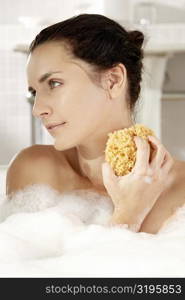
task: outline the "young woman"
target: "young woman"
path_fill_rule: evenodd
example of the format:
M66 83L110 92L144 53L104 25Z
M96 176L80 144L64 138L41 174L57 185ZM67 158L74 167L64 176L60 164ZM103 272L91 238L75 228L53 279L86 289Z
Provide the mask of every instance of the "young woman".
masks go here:
M27 71L29 91L35 96L33 115L39 118L54 138L54 145L34 145L22 150L13 160L10 164L7 175L7 195L8 195L31 184L39 184L44 183L61 192L77 189L93 189L100 193L111 197L114 207L114 211L109 224L128 224L129 228L135 231L142 231L156 233L174 213L176 209L185 203L185 162L174 159L157 138L151 137L146 141L136 137L137 155L136 163L132 172L126 176L116 177L108 164L103 164L105 160L104 151L109 132L134 125L133 116L134 108L140 92L143 52L142 47L144 36L140 31L127 31L116 22L102 15L90 14L83 14L66 20L48 27L41 31L31 44L27 67ZM150 146L155 150L151 158L150 151ZM145 180L146 175L150 180Z

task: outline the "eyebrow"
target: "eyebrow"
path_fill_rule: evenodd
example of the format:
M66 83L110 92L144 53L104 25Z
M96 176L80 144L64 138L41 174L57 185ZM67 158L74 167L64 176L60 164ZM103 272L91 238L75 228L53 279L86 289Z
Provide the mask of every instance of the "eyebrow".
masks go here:
M39 83L43 83L45 81L52 75L58 73L62 73L62 71L51 71L53 72L48 72L42 75L38 81ZM28 88L28 91L33 91L34 90L30 85Z

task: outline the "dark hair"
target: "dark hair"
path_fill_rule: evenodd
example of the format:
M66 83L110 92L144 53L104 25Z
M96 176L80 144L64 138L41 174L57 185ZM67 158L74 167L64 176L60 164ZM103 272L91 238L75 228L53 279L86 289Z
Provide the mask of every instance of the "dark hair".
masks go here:
M105 70L117 65L119 63L123 63L127 71L129 92L129 105L131 110L133 109L140 93L140 84L142 76L142 71L143 63L142 65L143 52L142 47L144 36L142 32L136 30L130 31L125 30L122 26L113 20L102 15L96 14L81 14L52 25L42 30L31 43L29 50L30 54L39 45L49 41L62 41L67 42L74 56L83 60L97 67L98 70Z

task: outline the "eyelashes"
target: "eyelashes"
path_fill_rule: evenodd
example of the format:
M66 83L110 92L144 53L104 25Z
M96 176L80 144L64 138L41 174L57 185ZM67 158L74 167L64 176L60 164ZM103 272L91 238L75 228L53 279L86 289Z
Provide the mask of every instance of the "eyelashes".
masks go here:
M62 83L58 81L54 80L49 80L48 83L52 90L54 88L50 86L53 84L51 83L57 83L61 85Z
M54 80L50 79L48 82L48 84L51 90L52 89L53 89L58 86L58 85L56 86L53 86L53 84L58 83L56 84L60 84L59 85L59 86L63 84L62 83L56 80ZM36 95L36 91L34 90L30 90L29 93L32 97L35 97Z

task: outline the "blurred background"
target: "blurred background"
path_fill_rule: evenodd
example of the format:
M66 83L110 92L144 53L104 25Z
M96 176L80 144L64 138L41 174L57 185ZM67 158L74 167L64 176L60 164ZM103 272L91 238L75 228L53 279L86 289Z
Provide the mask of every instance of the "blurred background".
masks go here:
M145 57L145 68L140 103L137 108L136 120L145 124L154 129L157 135L170 152L179 159L185 160L185 86L184 82L185 74L185 0L158 0L153 1L127 0L34 0L17 0L13 6L11 0L0 0L0 81L0 166L8 165L13 156L22 149L34 144L52 144L52 138L36 119L31 116L33 100L27 92L26 65L28 45L42 28L80 13L99 13L114 19L129 29L138 28L146 34Z

